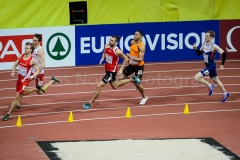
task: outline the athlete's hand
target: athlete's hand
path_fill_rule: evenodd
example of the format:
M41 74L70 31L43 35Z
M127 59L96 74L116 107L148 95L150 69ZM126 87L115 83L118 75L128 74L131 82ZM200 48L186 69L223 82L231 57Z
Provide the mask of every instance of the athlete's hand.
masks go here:
M220 70L224 70L224 66L222 65L220 65Z
M31 80L33 79L33 76L29 76L28 79Z
M194 43L192 46L195 51L197 48L196 44Z
M12 72L11 75L12 78L14 78L14 74L16 73Z
M100 66L104 60L105 59L101 59L99 63Z
M122 69L120 69L117 74L117 75L121 75L122 73Z
M126 53L126 56L130 59L131 59L131 55L128 53Z

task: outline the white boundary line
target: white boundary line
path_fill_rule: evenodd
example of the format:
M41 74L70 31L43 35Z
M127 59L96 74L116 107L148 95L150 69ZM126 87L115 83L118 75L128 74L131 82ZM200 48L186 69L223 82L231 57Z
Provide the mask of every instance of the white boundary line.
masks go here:
M148 117L159 116L176 115L181 115L184 113L182 112L170 112L168 113L154 114L138 115L134 115L130 116L133 118L142 117ZM229 109L227 110L214 110L206 111L208 110L196 111L190 112L191 114L208 113L212 113L225 112L229 112L240 111L240 109ZM125 118L125 116L118 116L116 117L106 117L96 118L82 119L78 119L74 120L74 122L91 121L95 120L99 120L116 119ZM37 125L50 124L65 123L68 121L54 121L50 122L35 123L29 124L24 124L21 126L32 126ZM0 129L2 128L6 128L17 127L14 125L10 125L12 126L1 126Z
M184 88L188 88L203 87L207 87L204 85L194 85L192 86L181 86L161 87L148 88L144 88L144 90L150 89L154 89L169 88L179 89ZM70 84L58 85L54 85L50 87L63 87L68 86L83 85L89 84L90 85L94 85L98 83L73 83L75 84ZM117 92L128 91L137 90L135 89L121 89L117 90L119 89L115 90L114 89L110 90L104 90L100 92L108 92L106 91L113 92ZM224 83L224 86L240 86L240 84L228 84ZM4 88L0 89L0 91L3 90L10 90L14 89L14 90L17 88ZM29 88L34 88L34 86L30 86ZM40 96L48 95L47 93ZM26 97L28 96L23 96Z
M95 85L99 83L100 82L92 82L88 83L78 83L62 84L57 84L50 86L53 87L62 87L67 86L82 85ZM166 78L154 79L150 79L142 80L142 82L143 82L147 81L145 82L154 81L152 80L156 81L171 80L182 80L180 79L189 80L194 80L194 78L192 77L188 77L190 78ZM235 75L237 76L222 76L218 78L234 78L238 77L236 78L240 77L240 75ZM17 88L1 88L0 91L3 90L10 90L14 89L14 90ZM187 86L185 86L176 86L173 88L183 88ZM224 86L227 85L240 85L238 84L224 84ZM29 88L34 88L34 86L29 86ZM211 79L208 77L206 77L206 79ZM168 86L167 88L169 88Z
M175 61L167 62L156 62L158 63L150 62L145 62L145 66L150 65L163 65L167 64L165 65L172 64L194 64L199 63L204 64L204 61L198 60L200 61L179 61L173 62ZM46 70L54 70L58 69L56 70L68 69L72 69L87 68L96 68L103 67L103 65L89 65L87 66L77 66L61 67L50 67L43 69ZM11 72L11 70L2 70L0 73L0 74L2 73ZM227 60L227 62L240 62L240 60ZM217 62L221 62L220 60L216 60L218 61L214 61Z
M170 106L168 107L174 106L178 106L185 107L183 106L187 104L186 103L174 103L172 104L166 104L150 105L143 105L131 106L131 108L142 108L159 107L163 107ZM84 109L78 110L70 110L73 112L87 112L96 111L100 111L115 110L126 109L130 106L126 107L122 107L112 108L106 108L96 109L92 108L89 110L82 110ZM27 114L19 115L23 117L28 116L45 115L52 114L56 114L67 113L65 112L69 113L71 111L60 111L56 112L47 112L41 113ZM222 104L222 102L189 102L188 104L190 105L207 104ZM240 102L240 100L237 100L233 101L227 101L227 103L236 103ZM18 115L11 115L11 117L18 117Z
M197 71L201 71L201 69L189 69L187 70L170 70L160 71L162 70L158 71L145 71L144 74L154 73L175 72L186 72ZM59 78L62 77L78 77L93 76L104 76L104 73L100 74L81 74L83 75L79 74L74 75L60 76L55 76ZM0 82L11 81L16 81L16 79L15 78L11 78L11 79L0 80ZM223 70L240 70L240 68L226 68ZM44 79L48 78L48 79L52 77L44 77ZM224 76L220 76L218 77L222 77ZM219 70L218 68L217 70Z
M89 100L81 100L79 101L62 101L47 103L35 104L21 105L24 106L39 106L46 105L67 104L82 102L80 103L85 103ZM189 96L187 97L192 96L207 96L207 93L203 93L205 94L186 94L172 95L156 96L149 96L148 95L149 99L153 98L157 98L174 97L180 97ZM128 100L133 100L131 99L137 100L135 99L140 99L140 97L134 97L130 98L120 98L114 99L116 98L112 99L100 99L95 101L95 102L110 101ZM78 92L74 92L76 93L72 93L60 94L62 95L77 94L81 94ZM240 94L240 92L230 92L230 94ZM3 99L14 98L12 97L2 97L4 98L0 98ZM2 108L6 108L6 106L0 106L0 110ZM222 93L221 93L215 93L213 94L222 95ZM59 94L53 94L52 96L54 95L59 96ZM37 96L39 95L35 95L33 96Z

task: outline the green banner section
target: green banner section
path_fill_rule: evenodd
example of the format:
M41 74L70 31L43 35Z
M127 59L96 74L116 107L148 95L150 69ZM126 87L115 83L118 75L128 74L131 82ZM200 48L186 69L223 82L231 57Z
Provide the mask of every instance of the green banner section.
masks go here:
M240 19L240 14L239 10L240 6L240 0L163 0L93 0L87 0L88 16L88 24L110 24L125 23L148 22L180 21L199 20L209 20L232 19ZM11 28L24 28L33 27L56 26L66 26L70 25L69 18L69 2L82 1L80 0L47 0L49 1L41 0L0 0L0 29Z

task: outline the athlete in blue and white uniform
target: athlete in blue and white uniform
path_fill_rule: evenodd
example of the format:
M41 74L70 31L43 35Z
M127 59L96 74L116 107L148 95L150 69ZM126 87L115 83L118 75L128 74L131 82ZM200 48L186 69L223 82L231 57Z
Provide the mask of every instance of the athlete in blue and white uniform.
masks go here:
M209 90L209 96L213 94L214 89L214 85L209 83L202 77L209 75L209 76L212 80L220 89L223 93L224 99L223 97L222 102L226 102L228 97L231 95L225 90L225 89L221 81L218 79L216 69L216 64L214 60L216 51L222 55L222 60L220 68L220 70L223 70L224 69L224 65L226 58L227 55L226 54L220 47L213 42L213 38L215 37L215 32L213 31L207 31L205 37L205 41L201 47L200 50L197 49L196 44L193 44L193 48L197 54L199 56L203 54L203 56L205 63L206 68L199 72L195 75L195 80L196 80L203 84L208 86Z

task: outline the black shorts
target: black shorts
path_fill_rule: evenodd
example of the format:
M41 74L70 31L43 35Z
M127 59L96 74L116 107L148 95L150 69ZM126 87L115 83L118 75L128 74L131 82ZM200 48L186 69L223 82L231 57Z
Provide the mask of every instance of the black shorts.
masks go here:
M144 69L144 65L142 66L134 66L129 64L129 65L124 68L123 73L125 76L128 76L132 74L133 73L135 73L135 76L139 78L141 81L143 74Z
M105 75L102 80L106 85L108 82L112 82L116 81L116 75L117 73L116 72L112 72L106 71L106 75Z

